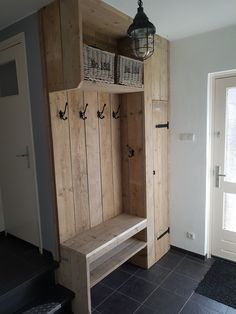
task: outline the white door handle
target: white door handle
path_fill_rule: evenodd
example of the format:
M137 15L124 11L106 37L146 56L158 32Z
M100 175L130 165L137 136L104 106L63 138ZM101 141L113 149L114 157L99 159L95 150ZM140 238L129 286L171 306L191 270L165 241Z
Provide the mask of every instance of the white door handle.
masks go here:
M221 168L220 166L216 166L215 169L215 186L218 188L220 188L220 178L222 177L226 177L226 174L222 174L220 173L221 169Z

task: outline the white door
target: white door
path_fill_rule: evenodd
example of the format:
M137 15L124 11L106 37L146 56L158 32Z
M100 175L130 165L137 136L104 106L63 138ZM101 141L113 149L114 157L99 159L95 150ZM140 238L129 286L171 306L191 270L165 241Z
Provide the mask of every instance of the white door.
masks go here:
M6 232L35 245L41 248L41 240L39 212L35 166L30 104L29 97L27 68L23 36L19 36L22 40L8 48L2 43L0 43L0 106L1 110L0 119L0 184L2 195L3 211L5 227Z
M216 79L215 92L215 100L214 131L214 151L213 155L214 163L214 177L213 200L213 221L212 244L212 254L229 260L236 261L236 77L229 77Z

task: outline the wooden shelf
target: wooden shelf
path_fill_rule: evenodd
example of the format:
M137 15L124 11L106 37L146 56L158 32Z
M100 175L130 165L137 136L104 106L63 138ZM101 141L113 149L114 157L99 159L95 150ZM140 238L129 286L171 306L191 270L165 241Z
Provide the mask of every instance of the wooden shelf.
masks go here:
M142 218L125 214L122 214L84 232L79 234L68 240L63 243L63 247L65 247L71 250L78 252L86 257L89 264L90 264L97 260L102 256L115 248L139 232L147 227L147 219Z
M132 238L127 240L95 261L90 265L90 286L91 288L112 272L137 253L146 247L146 243L136 239Z
M98 33L103 34L108 38L120 39L127 36L127 30L129 26L133 21L133 19L122 12L122 13L110 5L102 1L92 0L81 0L80 3L82 12L83 20L83 28L86 29L86 28L96 30Z
M134 87L130 86L126 86L122 85L105 83L92 81L87 81L85 80L80 83L79 88L83 89L84 90L95 90L100 92L104 92L116 94L135 93L139 92L143 92L145 90L142 88Z

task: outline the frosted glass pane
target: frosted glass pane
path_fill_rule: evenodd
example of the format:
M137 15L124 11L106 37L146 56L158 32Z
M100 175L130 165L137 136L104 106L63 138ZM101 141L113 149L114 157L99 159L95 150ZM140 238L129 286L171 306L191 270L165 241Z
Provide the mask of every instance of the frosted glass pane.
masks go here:
M18 84L17 75L16 64L14 60L7 63L3 64L0 65L0 97L3 97L17 95L18 93Z
M231 182L235 182L236 184L236 87L232 88L229 88L227 91L226 117L226 128L225 137L226 135L225 142L225 172L227 176L225 181Z
M223 229L230 231L236 232L236 194L225 193L224 196L224 222Z

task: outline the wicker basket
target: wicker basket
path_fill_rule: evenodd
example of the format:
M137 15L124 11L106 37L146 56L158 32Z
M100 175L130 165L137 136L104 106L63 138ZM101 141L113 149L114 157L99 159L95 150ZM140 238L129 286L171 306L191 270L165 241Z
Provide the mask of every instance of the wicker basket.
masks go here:
M114 83L115 77L115 54L113 53L107 52L84 44L83 50L84 56L84 77L86 80L97 81L108 83Z
M118 84L137 87L142 87L143 85L143 74L144 70L143 69L143 62L126 57L118 55L117 57L116 70L116 83Z

